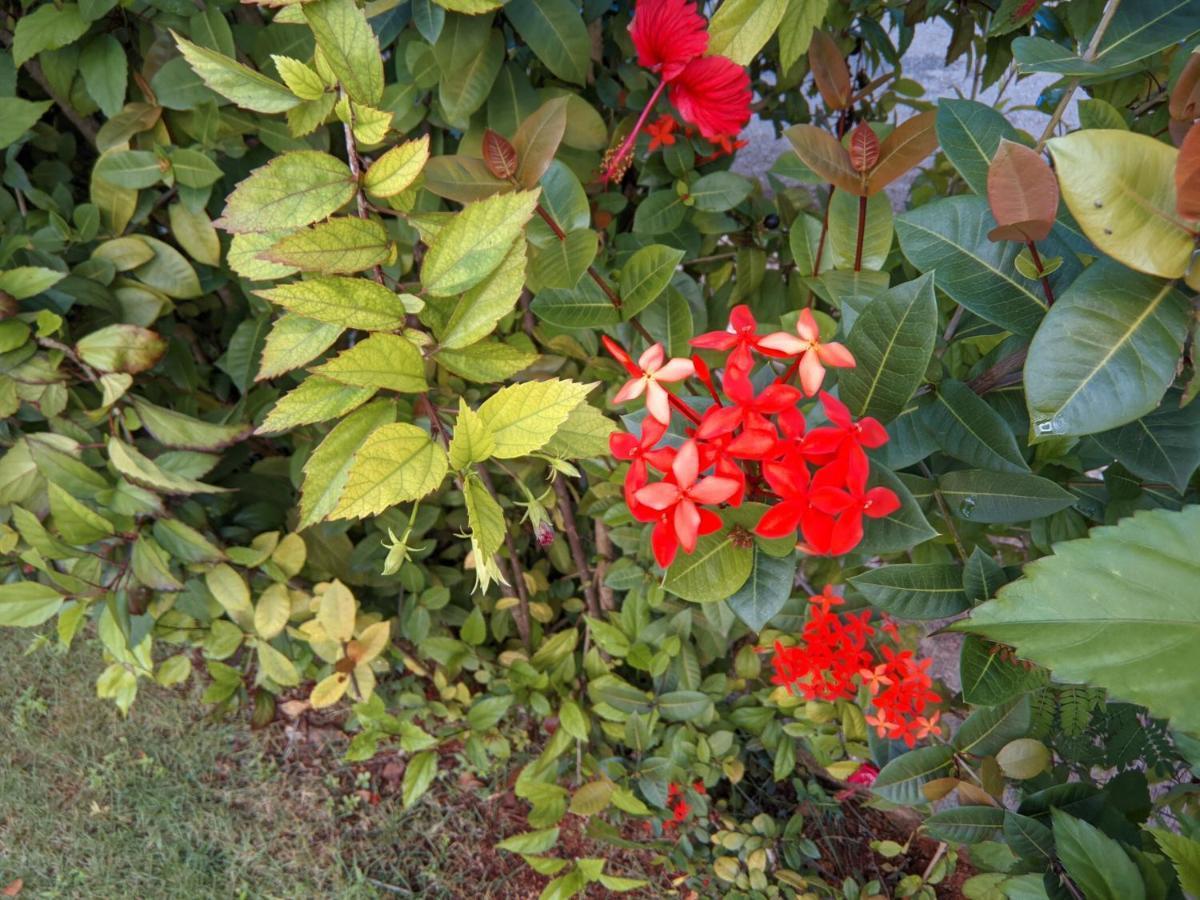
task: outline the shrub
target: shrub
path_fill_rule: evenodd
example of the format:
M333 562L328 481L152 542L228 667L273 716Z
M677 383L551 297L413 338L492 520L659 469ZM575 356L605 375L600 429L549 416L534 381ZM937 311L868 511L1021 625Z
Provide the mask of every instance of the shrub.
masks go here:
M927 896L969 857L964 896L1170 897L1198 890L1200 850L1189 771L1200 762L1196 672L1200 424L1192 359L1200 206L1198 7L1175 1L981 4L724 0L707 19L679 0L616 4L547 0L186 4L179 2L32 4L10 15L0 73L4 167L0 348L3 423L0 624L39 629L38 644L99 640L106 657L96 691L128 713L142 684L204 679L208 702L270 722L278 699L352 707L350 759L390 749L404 758L403 803L419 803L449 754L480 770L516 763L530 830L501 844L551 880L544 897L639 887L600 861L553 854L564 816L587 817L593 836L628 842L631 822L675 869L730 896ZM945 64L972 59L973 93L1036 72L1055 76L1040 137L1018 131L999 103L929 98L900 68L914 28L936 17L954 26ZM761 182L731 169L751 112L791 142ZM842 863L811 831L873 806L869 862ZM913 806L940 848L914 871L886 861L912 849L890 839ZM927 652L961 639L961 663L932 675Z

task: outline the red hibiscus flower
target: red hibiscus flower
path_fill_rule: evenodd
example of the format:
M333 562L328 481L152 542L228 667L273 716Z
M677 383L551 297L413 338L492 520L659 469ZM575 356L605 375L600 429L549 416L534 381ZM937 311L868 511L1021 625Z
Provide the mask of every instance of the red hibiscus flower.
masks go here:
M668 94L670 101L684 118L697 126L704 137L716 142L723 136L733 136L739 133L749 121L752 96L749 77L744 68L723 56L711 56L693 59L669 85Z
M674 80L690 61L704 54L708 45L707 24L694 5L686 0L639 0L629 30L637 51L639 64L653 72L660 74L664 81Z

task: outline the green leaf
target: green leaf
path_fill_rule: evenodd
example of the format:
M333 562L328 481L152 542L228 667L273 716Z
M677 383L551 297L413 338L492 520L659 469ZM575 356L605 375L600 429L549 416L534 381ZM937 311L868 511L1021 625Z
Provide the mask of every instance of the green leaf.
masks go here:
M1146 828L1154 837L1163 851L1171 860L1177 873L1181 887L1187 894L1200 895L1200 842L1182 835L1160 828Z
M124 372L130 374L137 374L152 368L166 352L167 344L157 333L135 325L118 324L107 326L87 335L76 343L75 351L85 363L102 372Z
M425 794L436 776L438 764L438 755L434 750L419 752L409 760L405 769L402 784L402 803L405 808L409 808Z
M385 287L367 279L342 277L316 277L255 292L259 296L280 306L292 313L341 327L373 331L392 331L405 327L407 313L404 302L405 295L397 295Z
M493 456L501 459L514 458L532 453L542 448L566 420L571 411L579 405L594 385L554 379L543 381L527 382L502 388L485 401L478 409L478 414L484 426L491 434L495 444Z
M981 757L994 755L1010 742L1027 734L1032 726L1031 702L1027 694L1003 705L976 708L962 724L954 738L953 745L958 752Z
M924 823L924 829L934 840L965 844L972 844L987 840L997 840L1003 827L1005 818L1005 810L991 806L961 806L941 810L926 819Z
M125 53L119 42L111 35L104 34L92 38L83 49L79 61L81 79L89 94L106 117L111 118L121 112L124 105L127 86L128 66Z
M494 196L468 205L445 226L432 241L423 262L422 281L424 287L431 295L442 296L459 293L477 285L502 262L534 212L539 192L535 190Z
M280 76L291 92L303 100L309 101L321 99L327 93L327 86L318 73L299 60L283 55L272 54L272 59Z
M421 428L398 422L380 427L366 439L355 455L346 486L331 518L360 518L378 514L398 503L420 499L439 487L447 471L446 453Z
M707 695L699 691L691 691L681 690L668 692L657 697L655 704L663 718L669 721L679 722L696 720L705 716L713 708L713 702Z
M602 457L609 452L609 437L616 429L614 423L595 407L585 402L575 407L542 450L545 454L559 458L578 459Z
M775 32L788 10L788 0L726 0L717 10L709 24L709 44L708 53L728 57L741 66L748 66Z
M501 31L491 28L491 16L450 15L433 50L442 76L438 84L438 98L448 122L466 128L472 115L481 107L491 91L505 58L505 43Z
M46 291L66 277L66 273L47 268L35 266L19 266L0 273L0 289L16 300L24 300Z
M331 155L319 151L303 150L285 153L272 159L267 165L254 170L248 178L238 184L227 200L223 215L214 224L232 233L275 231L299 227L330 216L353 198L356 191L355 181L347 165Z
M326 518L336 506L348 479L355 455L369 435L381 427L394 422L396 415L395 405L389 401L378 401L367 405L347 416L330 431L305 462L300 505L300 528L306 528Z
M424 363L420 350L405 338L395 334L377 333L366 338L327 362L311 370L314 375L357 387L386 389L402 393L420 393L428 388L424 373Z
M6 148L20 138L38 122L44 113L53 105L53 101L33 102L15 97L0 98L0 149ZM124 64L121 72L125 71Z
M1019 143L1018 132L1001 113L989 105L972 100L943 98L938 101L936 129L941 148L974 193L981 197L987 197L987 179L990 165L1003 139Z
M1014 523L1044 517L1073 505L1076 498L1053 481L1035 475L979 470L960 470L944 474L938 480L938 488L945 499L952 514L960 518L981 523Z
M1192 475L1200 464L1200 404L1192 403L1180 408L1177 394L1168 394L1163 404L1154 412L1115 430L1096 435L1095 440L1133 473L1149 481L1166 482L1183 495Z
M853 270L857 252L857 236L859 213L859 198L844 191L835 191L830 200L828 228L828 239L830 246L830 259L834 269ZM885 266L892 244L894 233L894 218L890 200L886 194L880 193L869 198L867 203L863 245L862 270L880 270Z
M65 3L60 5L41 5L36 10L16 16L11 45L13 64L18 67L45 50L53 50L67 46L86 33L89 26L80 13L79 5L72 3Z
M481 159L460 155L436 156L427 162L423 171L423 188L437 195L461 203L467 203L483 199L497 193L505 192L511 189L509 183L492 176Z
M554 827L512 836L499 842L496 847L510 852L524 854L539 854L548 851L557 843L559 835L559 828Z
M227 447L249 434L252 428L245 424L220 425L197 419L169 409L155 405L139 397L130 397L143 425L160 444L175 449L206 451L217 450Z
M130 150L110 150L100 156L94 170L94 176L119 187L134 190L151 187L159 182L170 169L169 163L166 159L151 151Z
M303 366L324 352L340 337L344 330L340 325L334 325L291 313L285 313L273 322L262 351L260 369L254 380L263 381Z
M1143 134L1128 131L1090 129L1048 141L1065 204L1087 237L1103 252L1136 271L1168 278L1177 278L1187 272L1195 242L1189 230L1176 215L1173 171L1180 152L1170 145Z
M378 42L364 12L351 0L317 0L302 5L303 13L327 65L352 98L361 103L375 105L382 99L384 84L383 63Z
M680 551L666 573L663 586L666 591L684 599L699 603L710 603L728 599L738 591L750 576L754 557L751 547L754 539L740 526L727 526L712 534L700 537L693 553L687 554Z
M184 148L172 150L170 154L172 172L177 182L186 187L203 188L212 185L222 177L222 172L219 166L200 151Z
M851 583L873 605L904 619L934 619L952 616L966 609L968 605L962 586L962 573L958 567L950 565L892 564L873 569L851 578Z
M1012 659L1010 651L986 641L974 635L967 634L964 640L960 658L960 679L964 701L973 705L992 706L1002 704L1023 693L1034 690L1047 682L1046 672L1039 668L1031 668Z
M872 786L873 791L891 802L907 806L919 805L928 802L921 787L932 780L951 776L954 750L949 746L939 745L920 748L904 754L887 763L880 772Z
M1014 261L1022 247L1015 242L992 243L986 235L996 224L983 197L962 196L941 199L905 212L896 218L897 235L904 255L920 272L936 272L936 284L954 300L981 317L1017 334L1032 334L1046 312L1047 304L1037 283L1027 281L1016 273ZM1063 267L1052 279L1052 283L1059 282L1068 267Z
M864 538L858 549L862 552L872 554L894 553L908 550L925 541L937 536L938 532L930 525L916 500L905 484L890 469L878 464L872 464L867 487L883 486L894 492L901 502L901 507L883 518L867 518L864 522Z
M514 309L525 283L526 251L525 242L518 237L513 243L497 268L476 285L463 293L448 310L444 326L436 330L443 348L459 349L473 344L492 333L499 321Z
M651 304L665 290L685 252L656 243L637 250L626 262L621 271L619 294L622 300L621 314L627 320Z
M531 291L546 288L571 289L578 283L583 274L595 259L598 247L598 235L589 228L569 232L563 240L553 242L544 247L537 248L533 257L530 275Z
M1050 828L1037 819L1006 810L1003 831L1005 840L1020 858L1037 862L1048 861L1054 858L1053 834Z
M789 0L787 9L778 31L781 64L786 72L807 52L813 30L823 22L829 5L829 0Z
M537 317L548 324L567 329L604 327L618 324L621 320L619 312L610 299L592 279L588 278L579 281L573 288L564 290L546 288L538 292L531 304L531 309Z
M340 217L291 233L259 255L263 259L303 271L330 274L348 274L363 271L386 261L392 249L391 240L382 224L374 220L365 220L354 217Z
M1145 900L1145 887L1136 865L1125 852L1120 844L1090 824L1054 808L1051 813L1057 855L1068 875L1088 900Z
M840 373L841 398L856 416L873 416L885 422L897 417L923 379L937 338L937 310L931 274L887 290L869 303L855 322L846 343L856 360L857 366Z
M754 182L746 177L727 171L703 175L688 187L688 196L696 209L713 212L724 212L734 208L753 193ZM888 219L890 223L890 208ZM722 6L722 10L728 7Z
M449 465L457 471L464 470L473 463L481 462L491 457L495 449L495 442L491 433L479 415L468 406L464 398L460 397L458 415L455 423L454 432L448 448Z
M218 487L176 474L160 467L157 463L141 454L136 448L114 437L109 439L107 446L109 460L114 469L130 481L144 488L168 494L222 493L231 489Z
M515 698L511 695L504 696L484 697L476 700L468 711L466 720L474 732L485 732L492 728L500 721L511 706Z
M254 611L249 588L241 575L229 565L222 563L209 570L205 575L205 583L209 591L233 621L246 631L253 630Z
M131 273L144 284L170 297L178 299L189 299L201 296L203 292L195 271L190 262L177 249L162 241L142 234L139 239L150 248L153 253L152 259L134 269Z
M504 14L521 37L552 73L562 79L581 86L585 85L590 66L591 42L584 19L578 6L571 0L511 0L504 7Z
M385 198L400 194L414 182L429 159L429 136L425 135L417 139L403 143L391 148L370 165L363 177L363 186L366 191L374 196Z
M1094 98L1085 100L1079 100L1077 105L1081 128L1128 130L1128 125L1120 112L1113 106L1105 100Z
M468 515L468 521L473 545L484 558L489 558L499 551L504 542L506 523L502 508L477 476L471 474L463 482L464 499Z
M964 591L969 602L974 604L993 597L996 592L1007 580L1004 570L982 547L976 546L964 565L963 576Z
M376 392L376 388L351 386L332 380L310 375L296 388L279 399L256 431L257 435L286 431L301 425L314 423L345 415L368 401Z
M217 233L206 213L202 211L196 212L182 202L172 202L168 208L168 216L172 234L182 250L197 262L216 267L220 265L221 246Z
M0 626L25 627L34 627L42 624L58 613L64 602L64 596L53 588L33 581L18 581L0 585Z
M1090 265L1054 305L1031 343L1025 367L1026 396L1033 438L1095 433L1120 426L1152 411L1173 379L1186 332L1189 313L1187 301L1168 283L1132 271L1103 258Z
M437 362L458 376L477 383L496 383L508 379L531 366L538 358L537 354L513 345L495 341L483 340L460 350L439 349L435 357Z
M85 546L96 542L115 533L113 524L107 519L76 499L57 484L50 482L47 487L50 509L55 529L67 543L77 546Z
M1194 670L1192 645L1200 633L1200 610L1190 600L1200 569L1200 506L1190 506L1178 512L1160 510L1139 512L1118 524L1094 529L1088 538L1056 544L1054 554L1027 565L1023 578L1001 589L997 598L974 609L970 619L953 627L1015 646L1021 656L1053 669L1058 679L1068 683L1087 683L1107 688L1118 697L1146 705L1155 715L1171 719L1177 728L1200 733L1200 710L1194 702L1191 674Z
M258 641L256 648L256 655L261 673L277 684L283 687L294 686L300 683L300 675L292 661L281 652L264 641Z
M241 107L261 113L277 113L286 111L298 105L301 100L283 85L221 53L200 46L189 41L172 31L172 35L184 58L207 87Z
M649 194L638 204L634 216L634 230L641 235L649 235L664 234L675 230L684 220L687 210L684 200L673 190L659 190Z
M923 412L921 425L927 430L944 452L974 467L1013 472L1029 472L1028 467L1017 444L1015 436L1002 416L966 385L954 379L944 379L939 385L933 401Z
M781 558L768 555L758 548L756 543L753 549L753 559L750 574L744 585L728 599L729 608L755 633L761 632L782 609L791 595L797 566L794 554Z

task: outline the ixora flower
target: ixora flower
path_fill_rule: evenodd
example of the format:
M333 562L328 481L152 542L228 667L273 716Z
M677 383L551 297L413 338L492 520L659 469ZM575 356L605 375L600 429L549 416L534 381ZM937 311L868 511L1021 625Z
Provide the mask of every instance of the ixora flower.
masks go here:
M689 554L694 550L700 534L715 531L723 524L716 515L699 507L727 502L739 489L740 484L732 479L715 475L699 478L699 453L695 441L687 441L676 454L671 466L671 479L647 485L636 492L636 501L661 515L651 538L657 561L665 568L670 564L680 546Z
M704 137L724 148L733 146L733 140L749 120L752 96L749 77L744 68L723 56L703 56L708 46L707 24L694 5L686 0L639 0L629 30L641 65L661 78L631 132L617 150L607 158L601 172L604 182L620 177L626 169L633 145L665 89L670 101L686 121L696 126ZM674 137L667 131L668 140L662 140L664 124L661 118L651 129L653 141L659 145L673 143Z
M671 396L661 384L684 380L694 374L694 363L689 359L681 358L665 359L665 353L661 344L657 342L641 354L636 364L621 347L605 337L605 345L611 354L621 362L633 377L614 396L614 403L623 403L645 394L647 412L659 422L665 424L670 422Z
M819 328L810 308L804 308L797 321L795 335L779 332L768 335L758 342L758 346L764 351L774 351L780 355L798 358L780 380L787 381L798 369L801 387L806 396L813 396L819 391L825 376L825 367L855 367L855 361L849 350L839 342L821 342Z

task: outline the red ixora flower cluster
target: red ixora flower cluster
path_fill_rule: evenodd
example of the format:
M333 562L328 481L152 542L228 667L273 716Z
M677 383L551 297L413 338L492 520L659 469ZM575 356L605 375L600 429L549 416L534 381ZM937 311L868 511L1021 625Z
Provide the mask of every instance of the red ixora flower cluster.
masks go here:
M725 147L749 121L752 96L749 77L745 69L726 57L717 55L705 56L709 40L706 21L689 0L638 0L630 29L640 65L661 77L660 81L632 131L603 169L603 179L618 178L625 171L624 162L648 116L665 89L671 103L683 118L697 127L704 138Z
M655 121L647 124L645 129L650 138L648 150L652 152L661 147L673 146L677 140L676 130L680 125L670 114L664 114ZM714 150L710 154L696 158L699 165L713 161L723 155L731 156L739 149L747 145L747 141L738 140L731 136L722 135L713 142ZM683 130L684 135L691 138L696 132L691 126L685 126Z
M827 585L822 594L810 597L809 616L797 645L786 647L777 641L774 650L772 683L785 686L809 700L833 701L854 698L861 686L866 686L874 711L865 718L880 737L901 740L910 748L920 739L942 732L938 723L940 711L926 716L927 706L938 702L939 696L931 690L930 660L917 660L911 651L884 644L880 649L881 660L868 644L868 639L878 631L869 624L871 612L837 614L832 608L844 602ZM885 619L879 630L896 645L898 636L895 624Z
M845 405L821 389L826 366L853 367L854 360L842 344L823 342L811 310L801 312L795 334L780 332L759 336L757 323L746 305L732 310L728 331L702 334L691 341L694 348L726 352L719 393L711 370L701 357L666 359L662 346L655 343L636 361L618 344L606 336L603 344L632 377L613 398L617 404L644 396L647 412L640 434L616 433L609 440L613 456L631 463L625 481L625 499L634 519L653 524L652 546L659 565L669 567L680 547L691 554L700 536L719 530L723 521L711 507L740 505L746 498L771 505L754 529L764 538L799 537L798 549L813 555L844 555L862 541L864 517L884 517L899 508L898 496L884 487L868 488L869 463L864 448L879 447L887 441L886 430L872 417L855 421ZM665 386L692 378L699 380L714 402L702 413ZM810 429L798 404L818 393L829 424ZM769 361L792 361L775 379L752 378L755 354ZM661 445L676 412L684 418L682 445ZM651 482L652 470L663 477ZM789 383L798 375L799 387Z

